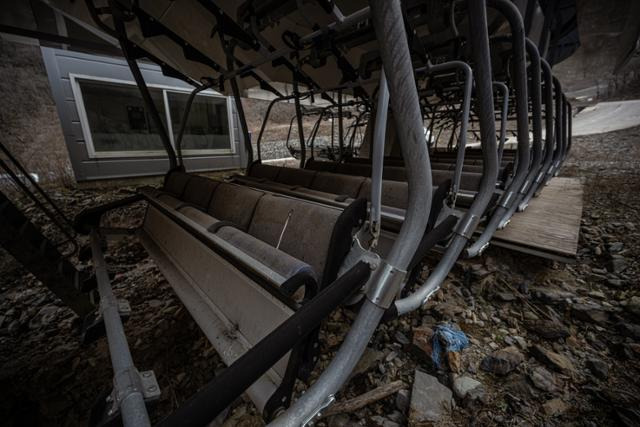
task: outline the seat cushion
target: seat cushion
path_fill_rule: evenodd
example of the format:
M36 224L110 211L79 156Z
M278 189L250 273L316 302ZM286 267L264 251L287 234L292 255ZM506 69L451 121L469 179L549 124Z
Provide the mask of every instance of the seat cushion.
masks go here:
M264 194L263 192L251 189L245 186L225 183L221 183L217 187L211 199L207 212L216 218L222 221L229 221L235 224L243 230L247 229L258 201Z
M251 235L231 226L222 226L215 234L258 261L275 271L286 279L290 278L296 274L301 273L309 273L312 277L317 278L317 274L315 273L310 265L294 257L283 251L278 249Z
M313 181L310 188L316 190L341 195L346 195L352 198L357 198L361 186L364 181L364 177L353 176L347 175L322 172L318 172Z

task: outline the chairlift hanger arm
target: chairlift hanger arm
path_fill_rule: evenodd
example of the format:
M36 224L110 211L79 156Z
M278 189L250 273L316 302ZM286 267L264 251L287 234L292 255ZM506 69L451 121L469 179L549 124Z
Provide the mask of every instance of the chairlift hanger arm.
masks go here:
M114 22L114 27L124 55L130 70L139 89L144 102L154 124L158 130L162 142L169 159L170 169L175 169L178 165L176 155L173 147L170 141L167 129L164 125L156 108L143 76L136 61L136 57L132 48L133 44L128 40L125 26L123 12L116 4L115 0L109 2Z
M478 255L488 246L489 242L499 225L505 221L510 208L517 198L517 194L528 174L530 164L528 97L528 85L526 59L526 45L523 20L516 6L508 0L487 0L487 6L495 9L502 14L510 25L513 56L515 102L518 146L517 151L517 168L512 180L501 197L495 210L481 235L471 246L466 249L466 255L470 257ZM495 138L495 125L493 134ZM491 100L493 100L493 94L491 94Z
M480 189L466 215L456 227L454 236L441 260L424 283L420 286L418 290L406 297L395 301L392 311L396 314L405 314L420 307L437 291L444 280L474 231L478 221L492 197L498 172L497 153L491 66L488 35L486 6L485 2L474 0L467 1L473 60L476 97L480 101L476 107L480 120L483 163L483 171Z

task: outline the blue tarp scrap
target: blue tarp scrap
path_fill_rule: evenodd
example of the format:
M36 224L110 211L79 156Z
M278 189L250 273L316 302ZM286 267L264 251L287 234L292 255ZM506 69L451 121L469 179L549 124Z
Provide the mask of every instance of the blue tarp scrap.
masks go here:
M435 327L432 339L432 361L437 368L441 368L441 352L458 352L469 346L469 341L466 335L461 331L448 324L442 324Z

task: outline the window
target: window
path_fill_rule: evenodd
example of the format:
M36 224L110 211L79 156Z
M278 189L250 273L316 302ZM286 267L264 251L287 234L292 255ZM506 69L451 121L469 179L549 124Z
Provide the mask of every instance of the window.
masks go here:
M137 87L98 81L80 80L79 85L82 95L92 142L95 153L110 153L136 151L149 152L164 150L159 132L146 108ZM164 106L162 89L149 88L152 98L162 118L166 117ZM162 122L166 127L166 119Z
M137 86L132 83L77 76L71 76L72 84L89 156L102 157L164 156L165 152L159 132L145 106ZM184 155L228 154L235 152L227 107L227 98L210 94L198 94L193 102L182 140L182 151ZM171 143L175 146L186 104L189 94L189 90L149 86L150 93L164 126L168 130Z
M193 101L185 128L182 140L182 149L184 153L194 150L226 149L230 146L229 120L227 113L227 99L210 96L196 96ZM168 91L168 100L173 131L175 141L178 136L189 94Z

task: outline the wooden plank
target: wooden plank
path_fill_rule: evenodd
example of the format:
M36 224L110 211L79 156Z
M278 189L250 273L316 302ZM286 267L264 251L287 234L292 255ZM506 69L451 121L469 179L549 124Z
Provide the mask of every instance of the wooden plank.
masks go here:
M548 252L551 259L575 259L577 252L582 210L583 185L580 178L557 177L552 179L542 191L539 197L533 198L525 211L515 214L505 229L496 231L492 243L498 246L503 246L529 253L534 253L543 256Z

